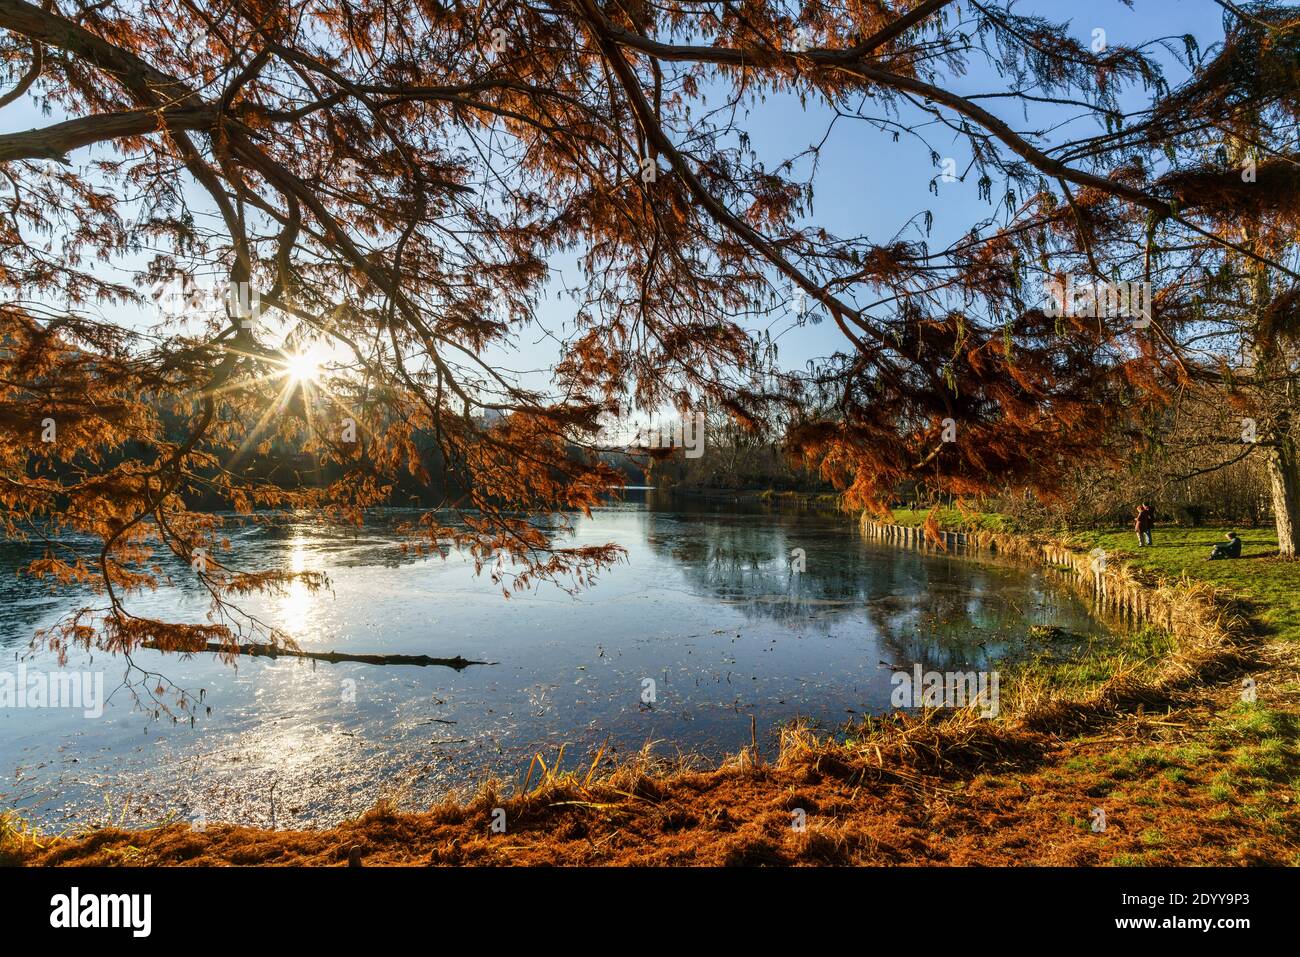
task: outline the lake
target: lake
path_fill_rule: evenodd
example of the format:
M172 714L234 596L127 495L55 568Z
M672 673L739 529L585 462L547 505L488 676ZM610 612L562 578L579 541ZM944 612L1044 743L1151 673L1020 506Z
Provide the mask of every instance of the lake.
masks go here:
M456 656L495 662L466 668L314 663L295 659L242 658L235 668L204 654L187 660L139 650L134 662L198 693L210 709L192 725L154 718L119 689L98 718L70 708L0 708L0 804L50 828L118 820L139 825L172 816L285 827L329 824L363 811L385 796L407 807L425 806L491 775L517 782L537 751L550 763L566 744L565 768L589 762L599 746L623 756L653 741L658 752L716 759L749 744L754 715L763 747L773 749L778 725L802 715L832 732L857 715L890 711L891 675L920 663L929 671L988 669L1032 651L1031 625L1056 625L1090 640L1107 635L1083 602L1045 572L867 542L847 515L672 500L632 491L627 500L575 519L570 544L620 543L627 559L575 597L547 583L508 599L463 556L421 558L402 554L392 527L415 513L378 510L362 529L327 528L304 520L229 530L235 556L244 564L325 571L333 587L314 595L299 587L243 605L294 635L304 650ZM52 655L27 650L33 632L78 604L77 598L12 574L24 549L8 544L0 557L0 671L55 669ZM202 622L207 601L179 569L175 585L132 601L136 614ZM66 669L104 673L108 693L123 681L125 662L102 655L72 657Z

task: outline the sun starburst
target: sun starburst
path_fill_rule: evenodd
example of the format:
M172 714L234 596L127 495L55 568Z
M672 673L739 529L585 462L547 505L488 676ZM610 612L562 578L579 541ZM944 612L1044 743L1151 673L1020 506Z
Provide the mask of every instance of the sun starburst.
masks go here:
M320 367L318 358L309 351L288 354L284 361L285 374L292 384L313 384L317 382L320 374Z

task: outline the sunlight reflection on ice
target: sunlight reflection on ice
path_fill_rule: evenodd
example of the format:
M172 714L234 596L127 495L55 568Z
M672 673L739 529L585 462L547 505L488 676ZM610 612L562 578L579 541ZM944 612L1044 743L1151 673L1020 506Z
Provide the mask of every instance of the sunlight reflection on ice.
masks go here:
M284 594L276 600L274 624L301 643L319 637L315 632L315 604L320 598L319 594L312 594L303 582L295 580L289 584ZM289 548L289 570L296 573L304 571L307 566L307 542L301 532L297 532Z

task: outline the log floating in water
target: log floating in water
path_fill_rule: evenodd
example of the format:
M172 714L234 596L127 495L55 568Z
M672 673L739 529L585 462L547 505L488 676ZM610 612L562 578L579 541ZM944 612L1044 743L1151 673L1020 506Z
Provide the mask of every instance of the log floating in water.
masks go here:
M208 642L203 644L175 650L185 654L203 652L218 654L239 654L251 656L276 658L281 656L307 659L332 663L350 662L383 665L443 666L461 670L471 665L493 665L497 662L470 660L458 655L452 658L442 658L419 655L391 654L387 655L305 651L288 649L265 643L251 643L234 646L224 645L218 642ZM158 650L155 642L145 642L143 647Z

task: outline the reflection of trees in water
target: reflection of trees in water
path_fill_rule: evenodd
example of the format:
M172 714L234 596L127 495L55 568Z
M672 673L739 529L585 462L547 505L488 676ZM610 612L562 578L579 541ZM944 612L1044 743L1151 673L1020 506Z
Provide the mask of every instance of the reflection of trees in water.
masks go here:
M1031 624L1051 624L1093 635L1103 630L1082 605L1062 589L1054 589L1020 569L992 567L964 560L924 559L916 552L903 552L896 559L900 564L910 558L923 573L924 582L914 582L912 592L899 594L893 603L872 602L866 613L880 635L888 662L910 668L916 661L939 670L988 667L1003 659L1023 655Z
M863 614L879 634L893 664L909 666L918 661L937 667L975 666L996 659L1024 641L1029 624L1041 621L1075 624L1087 618L1068 598L1047 588L1023 572L915 551L884 550L860 540L853 528L786 515L769 515L757 521L725 514L692 515L649 513L645 536L652 549L677 563L695 592L736 606L747 616L789 622ZM791 549L804 549L806 566L800 574L792 569Z
M751 521L724 514L650 514L645 537L652 550L678 565L694 592L735 606L749 617L787 620L843 614L858 609L870 591L864 575L870 571L853 536L842 530L804 525L792 516L774 515ZM797 548L804 549L804 571L796 571L790 553Z
M1000 657L988 643L983 643L978 632L947 629L941 632L923 629L890 631L881 629L882 662L892 668L910 671L914 663L922 663L926 669L955 670L984 667L990 661Z
M988 571L910 552L884 552L866 545L853 528L826 522L806 522L794 516L771 516L763 521L737 520L725 515L691 516L652 514L647 530L647 541L656 552L672 558L698 593L732 603L751 616L787 620L864 612L883 634L898 634L924 618L959 631L975 622L987 627L1004 617L1007 610L992 589ZM791 550L803 548L805 567L801 573L792 568Z

